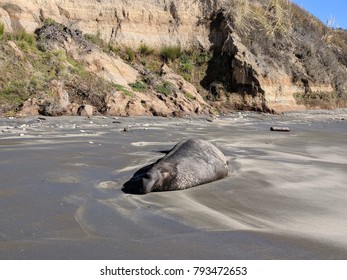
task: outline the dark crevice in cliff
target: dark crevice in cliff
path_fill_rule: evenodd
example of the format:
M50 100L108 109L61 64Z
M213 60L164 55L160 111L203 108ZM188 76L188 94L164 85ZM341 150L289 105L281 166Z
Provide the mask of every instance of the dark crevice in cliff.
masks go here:
M227 85L229 80L231 81L230 71L228 71L231 64L231 60L230 56L222 52L222 48L223 44L227 38L225 32L225 21L223 13L223 10L219 10L211 15L210 29L209 40L211 43L211 47L212 57L208 63L208 68L206 74L204 78L201 82L201 85L207 90L213 92L213 85L217 83Z

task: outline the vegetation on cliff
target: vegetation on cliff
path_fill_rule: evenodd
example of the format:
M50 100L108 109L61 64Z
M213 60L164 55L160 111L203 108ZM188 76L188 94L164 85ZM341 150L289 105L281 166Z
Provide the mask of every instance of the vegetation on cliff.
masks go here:
M61 49L51 50L45 49L42 41L33 34L29 34L23 30L12 33L3 33L0 37L0 73L2 73L0 80L0 110L7 115L12 115L16 113L24 101L30 98L44 99L52 95L52 91L51 82L55 80L64 81L65 88L69 91L71 99L81 104L83 99L98 100L96 96L103 95L110 91L114 86L105 80L98 77L87 71L82 63L74 59Z
M253 55L269 69L268 73L271 75L271 69L279 68L292 78L293 84L300 84L305 88L305 92L294 94L298 102L310 107L316 107L333 108L347 105L347 31L336 29L332 26L327 26L302 8L288 0L230 0L226 12L231 29L240 35L241 41ZM329 92L322 90L312 90L316 85L331 85L333 90Z
M70 102L78 104L88 103L94 106L99 113L106 113L106 98L107 94L117 91L132 99L136 92L147 92L154 91L165 96L169 96L176 91L176 86L162 78L162 63L168 64L179 72L188 80L198 82L204 72L203 68L199 68L202 64L206 64L209 56L208 52L201 52L197 50L182 50L180 46L164 46L159 49L154 49L144 44L137 49L125 47L114 46L105 42L96 35L86 34L80 37L80 31L70 29L50 19L46 19L41 28L37 30L35 34L29 34L23 30L12 33L4 32L1 24L0 48L1 52L0 72L4 73L0 79L0 110L7 115L13 115L19 111L24 101L33 98L37 99L40 106L39 112L50 115L64 114L64 110L52 109L52 105L47 101L53 94L51 83L59 80L63 86L63 90L68 92ZM66 47L66 41L69 36L71 45L83 52L91 52L97 49L112 57L119 56L133 67L139 71L139 75L136 81L125 86L106 80L87 70L88 65L85 61L73 57ZM188 101L192 101L196 98L189 92L185 92L184 95ZM198 72L200 77L195 77Z
M209 28L211 48L207 49L193 44L189 47L184 47L178 44L164 44L160 46L153 46L144 42L136 48L126 45L114 44L112 40L106 42L99 33L93 34L85 34L81 31L69 28L49 18L41 18L41 27L33 34L29 34L22 28L14 28L14 32L6 32L4 24L0 21L0 107L0 113L15 114L26 99L36 98L40 106L44 107L45 102L39 102L52 96L52 82L60 81L70 97L70 102L78 104L88 103L94 106L101 114L106 111L106 96L116 90L130 100L142 94L168 102L177 98L176 92L180 91L181 79L174 84L164 77L163 64L167 64L176 73L192 84L202 97L212 105L220 110L241 109L272 111L268 104L268 96L271 87L272 95L281 100L284 88L292 88L288 92L296 103L309 107L334 108L347 105L347 32L329 27L290 1L284 0L228 0L223 7L212 6L208 12L204 11L205 19L200 22ZM95 49L109 57L111 62L120 58L139 74L136 78L127 83L115 81L101 74L105 67L100 61L89 61L78 52L90 53ZM0 6L11 13L21 13L20 7L5 3ZM188 91L183 91L183 95L188 102L196 99L195 95ZM139 101L148 112L154 111L148 107L143 99ZM179 11L175 10L179 19ZM177 27L182 23L178 20Z

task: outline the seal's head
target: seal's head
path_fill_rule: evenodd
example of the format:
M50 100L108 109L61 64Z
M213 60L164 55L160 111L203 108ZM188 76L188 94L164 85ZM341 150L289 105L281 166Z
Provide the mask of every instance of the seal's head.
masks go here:
M134 175L129 181L125 183L122 190L126 193L139 194L145 194L156 191L169 190L168 188L171 184L172 181L176 176L174 165L169 163L162 163L159 165L152 165L141 170Z
M165 190L166 186L170 184L170 183L176 176L176 172L174 172L174 165L169 163L163 163L158 166L155 166L150 169L142 178L142 185L140 188L139 192L145 194L150 192L157 191Z
M150 170L143 176L142 181L142 185L139 190L139 192L144 194L148 193L152 191L159 185L161 185L162 180L162 176L161 174L157 168L153 168Z

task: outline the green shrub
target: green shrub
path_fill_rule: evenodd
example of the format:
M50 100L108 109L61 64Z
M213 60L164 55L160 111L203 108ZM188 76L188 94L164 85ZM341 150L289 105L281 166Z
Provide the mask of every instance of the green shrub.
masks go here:
M101 38L99 33L95 34L84 34L84 38L90 42L102 48L104 48L105 44L105 42Z
M187 92L186 91L185 96L186 98L191 101L195 100L195 98L191 93Z
M140 54L148 56L149 55L153 54L155 51L154 49L149 47L149 46L145 44L141 44L139 48L139 50Z
M0 91L0 99L11 104L13 104L17 106L21 104L24 100L28 99L29 97L33 92L33 88L31 84L30 85L30 80L24 79L20 80L17 80L11 81L4 86Z
M125 59L129 62L133 62L135 58L135 53L133 49L129 47L126 47L125 52L126 56Z
M2 38L2 35L3 37L5 31L5 27L3 23L0 22L0 38Z
M15 39L18 41L20 41L28 43L28 45L33 46L36 42L36 40L34 36L35 35L29 34L23 29L24 30L21 30L16 33L15 34Z
M142 82L141 81L137 81L134 83L129 84L132 88L134 91L141 92L145 92L143 91L147 90L148 86Z
M160 84L156 85L156 87L155 88L158 93L161 93L165 95L169 95L172 94L173 88L173 87L172 83L168 82L169 81L165 81Z
M57 25L55 26L61 25L53 19L49 17L45 19L44 18L43 24L46 25Z
M120 52L120 48L116 46L112 45L114 44L108 43L107 46L107 50L105 51L116 53Z
M123 86L118 84L114 84L115 88L119 91L130 97L133 97L133 93L132 93L127 89Z
M196 66L201 66L207 64L211 58L211 53L202 51L203 52L199 51L200 52L194 52L193 55L193 59Z
M182 72L183 70L183 73L190 74L192 73L193 69L193 63L190 56L186 54L183 54L180 58L180 67Z
M317 107L325 109L330 109L335 108L341 99L339 100L337 92L311 92L307 93L297 93L293 94L294 97L298 103L299 104L303 104L309 108L315 108Z
M161 48L160 55L164 61L168 62L169 61L174 61L182 55L182 50L180 46L164 46Z

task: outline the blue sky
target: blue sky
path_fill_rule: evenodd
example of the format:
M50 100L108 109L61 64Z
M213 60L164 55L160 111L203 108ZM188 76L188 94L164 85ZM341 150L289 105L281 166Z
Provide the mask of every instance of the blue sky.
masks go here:
M302 7L309 12L319 18L322 22L326 24L328 19L332 18L334 19L334 23L333 27L339 27L347 29L347 0L291 0L295 3Z

